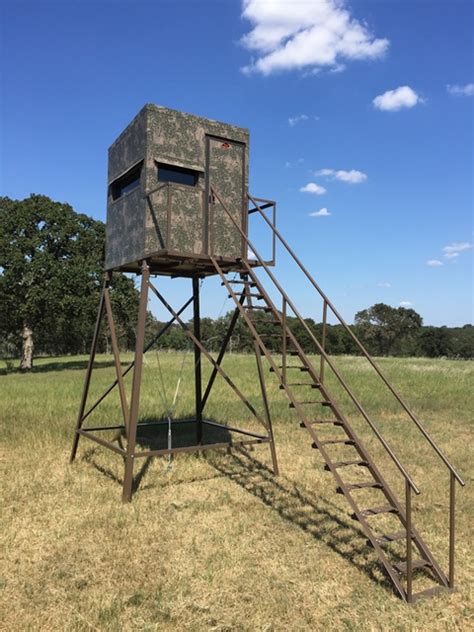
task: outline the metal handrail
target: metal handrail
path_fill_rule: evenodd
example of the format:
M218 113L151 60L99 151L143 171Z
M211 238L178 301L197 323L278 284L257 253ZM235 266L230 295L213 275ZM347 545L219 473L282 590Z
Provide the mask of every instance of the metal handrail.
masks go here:
M269 269L248 237L241 229L235 221L222 199L215 189L211 187L213 193L218 199L226 212L236 227L241 233L243 237L261 265L262 265L276 287L301 323L306 329L308 333L316 345L318 350L330 367L341 385L350 397L381 443L407 482L416 494L420 494L420 490L415 483L392 449L372 421L363 407L340 374L326 352L322 347L293 303L275 277ZM256 201L249 196L257 207Z
M248 193L249 198L283 245L287 251L329 307L340 323L349 334L379 376L423 435L440 458L462 487L465 483L449 460L437 445L422 424L397 392L389 382L381 370L371 357L363 345L316 282L288 244L276 227L268 219L253 197Z

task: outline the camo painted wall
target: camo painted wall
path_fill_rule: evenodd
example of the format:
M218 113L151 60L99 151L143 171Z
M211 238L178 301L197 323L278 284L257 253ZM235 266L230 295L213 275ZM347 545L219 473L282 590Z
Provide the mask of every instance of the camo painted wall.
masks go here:
M211 243L210 253L223 256L240 257L243 246L241 234L229 215L230 213L236 224L242 228L242 215L244 189L245 145L209 138L209 155L208 174L209 180L216 193L210 213L209 222L209 227Z
M107 268L114 267L149 256L164 248L185 255L207 255L212 245L214 254L230 257L240 257L242 253L241 235L218 202L209 206L206 185L207 155L210 160L208 177L240 225L244 208L244 197L248 184L248 130L153 105L146 105L109 150L109 184L124 173L140 160L144 160L140 181L140 188L114 201L109 193L107 228ZM194 170L198 176L195 186L174 183L159 190L157 163ZM168 202L170 206L171 223L168 232L167 219ZM221 139L205 141L208 135ZM172 195L168 201L168 191Z
M144 234L145 200L143 194L145 182L146 133L146 113L142 110L126 128L109 149L108 170L108 193L106 235L106 252L105 269L116 268L131 262L141 259L143 255ZM126 173L140 161L143 161L140 180L140 187L127 193L114 201L111 184Z

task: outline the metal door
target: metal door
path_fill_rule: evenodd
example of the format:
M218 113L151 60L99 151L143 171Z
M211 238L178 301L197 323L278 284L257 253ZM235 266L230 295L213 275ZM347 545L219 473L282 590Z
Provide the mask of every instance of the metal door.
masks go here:
M223 203L239 227L244 228L245 172L245 144L212 136L206 136L206 194L207 206L205 216L205 249L208 254L236 259L242 257L242 236L218 198L221 198ZM212 195L212 188L216 191L218 196Z

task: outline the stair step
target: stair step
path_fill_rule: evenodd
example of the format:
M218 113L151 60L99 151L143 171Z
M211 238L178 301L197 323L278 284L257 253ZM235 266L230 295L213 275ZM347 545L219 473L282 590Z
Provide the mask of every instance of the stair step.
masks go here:
M256 287L256 283L255 283L251 281L237 280L238 279L233 280L229 279L226 281L230 284L244 284L248 285L252 287ZM226 284L223 282L221 282L221 285L223 286Z
M374 481L366 481L368 482L353 483L349 484L345 484L346 490L349 491L363 489L371 489L369 488L377 489L381 489L382 485ZM336 490L337 493L342 494L344 490L339 486Z
M300 386L304 386L314 388L320 388L320 385L316 383L309 383L306 382L302 383L287 383L287 385L285 386L291 387ZM280 385L280 390L285 389L284 385Z
M338 426L342 426L343 422L339 420L335 419L330 419L332 420L313 420L308 423L311 425L326 424L330 424ZM304 422L300 422L300 427L305 428L306 426Z
M320 445L324 446L325 445L334 445L338 444L351 445L355 445L355 441L348 439L325 439L327 440L323 440L319 441ZM314 441L312 444L312 448L317 449L318 449L318 447Z
M394 507L390 505L385 505L366 509L360 512L364 517L368 517L380 514L389 513L398 513L398 510ZM357 515L356 517L354 513L351 517L357 519Z
M412 595L412 601L414 602L424 598L434 596L450 589L445 586L439 585L417 592Z
M263 300L264 296L260 294L248 293L245 296L248 298L254 298L257 300ZM228 298L233 298L233 296L232 294L228 294Z
M418 559L412 561L412 570L425 567L431 567L432 565L430 562L424 559ZM393 565L394 569L401 574L407 574L407 562L398 562Z
M361 460L349 460L351 461L346 461L334 462L333 467L337 469L338 468L350 466L354 465L355 466L363 466L367 467L368 465L369 464L365 461ZM330 469L328 465L326 463L325 467L326 471L330 471Z
M253 311L260 310L268 313L273 311L271 307L266 306L252 305L245 305L243 306L246 310Z
M406 540L406 531L399 531L397 532L389 533L376 536L376 540L379 545L382 545L401 540Z
M318 404L324 406L331 406L332 402L324 400L321 400L317 401L305 401L297 402L298 405L305 405ZM295 408L295 404L291 403L289 405L290 408Z

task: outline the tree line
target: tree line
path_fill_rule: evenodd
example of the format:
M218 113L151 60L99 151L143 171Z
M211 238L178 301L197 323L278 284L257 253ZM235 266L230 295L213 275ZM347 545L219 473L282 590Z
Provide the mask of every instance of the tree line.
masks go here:
M103 278L105 227L102 222L75 212L69 204L56 202L43 195L33 195L23 200L0 198L0 356L20 358L20 369L31 369L34 355L58 355L87 353L91 344ZM474 328L470 325L456 328L423 326L422 317L412 309L396 308L380 303L357 313L351 328L372 355L472 358L474 354ZM132 350L135 344L135 331L139 296L133 280L124 275L115 273L111 297L119 343L122 350ZM340 325L326 325L326 351L331 354L358 354L360 350L348 332ZM220 348L232 316L231 312L217 319L202 318L201 335L209 350L214 351ZM189 346L189 340L179 325L174 324L158 339L157 348L183 350ZM249 331L240 318L229 342L230 350L236 352L253 351L253 342ZM290 317L287 323L306 353L315 352L315 344L302 322ZM269 350L277 352L282 349L269 315L257 327ZM149 312L147 318L147 341L151 340L164 326ZM99 352L110 350L110 333L104 318L99 340ZM322 325L307 317L305 324L319 341L322 337Z
M474 358L474 327L470 324L456 328L423 326L419 315L413 310L402 308L393 308L382 303L372 306L370 310L382 309L386 312L395 312L394 323L372 323L360 318L350 328L372 356L421 357L444 357L464 359ZM351 336L342 325L326 324L325 349L330 355L360 355L361 351ZM205 318L201 319L201 333L202 339L209 351L218 351L223 341L234 311L230 311L218 319ZM159 349L186 350L191 342L179 325L172 325L156 344ZM229 341L229 350L233 352L253 352L253 341L249 330L240 318ZM275 327L271 324L272 316L265 317L258 315L262 322L258 325L257 329L268 349L276 353L282 352L282 339L275 336ZM288 326L306 353L317 353L316 345L307 330L297 318L287 317ZM318 341L322 340L323 324L306 317L305 322L308 328ZM149 315L147 333L148 340L152 339L165 325ZM405 329L407 316L397 310L411 311L420 319L419 326Z

